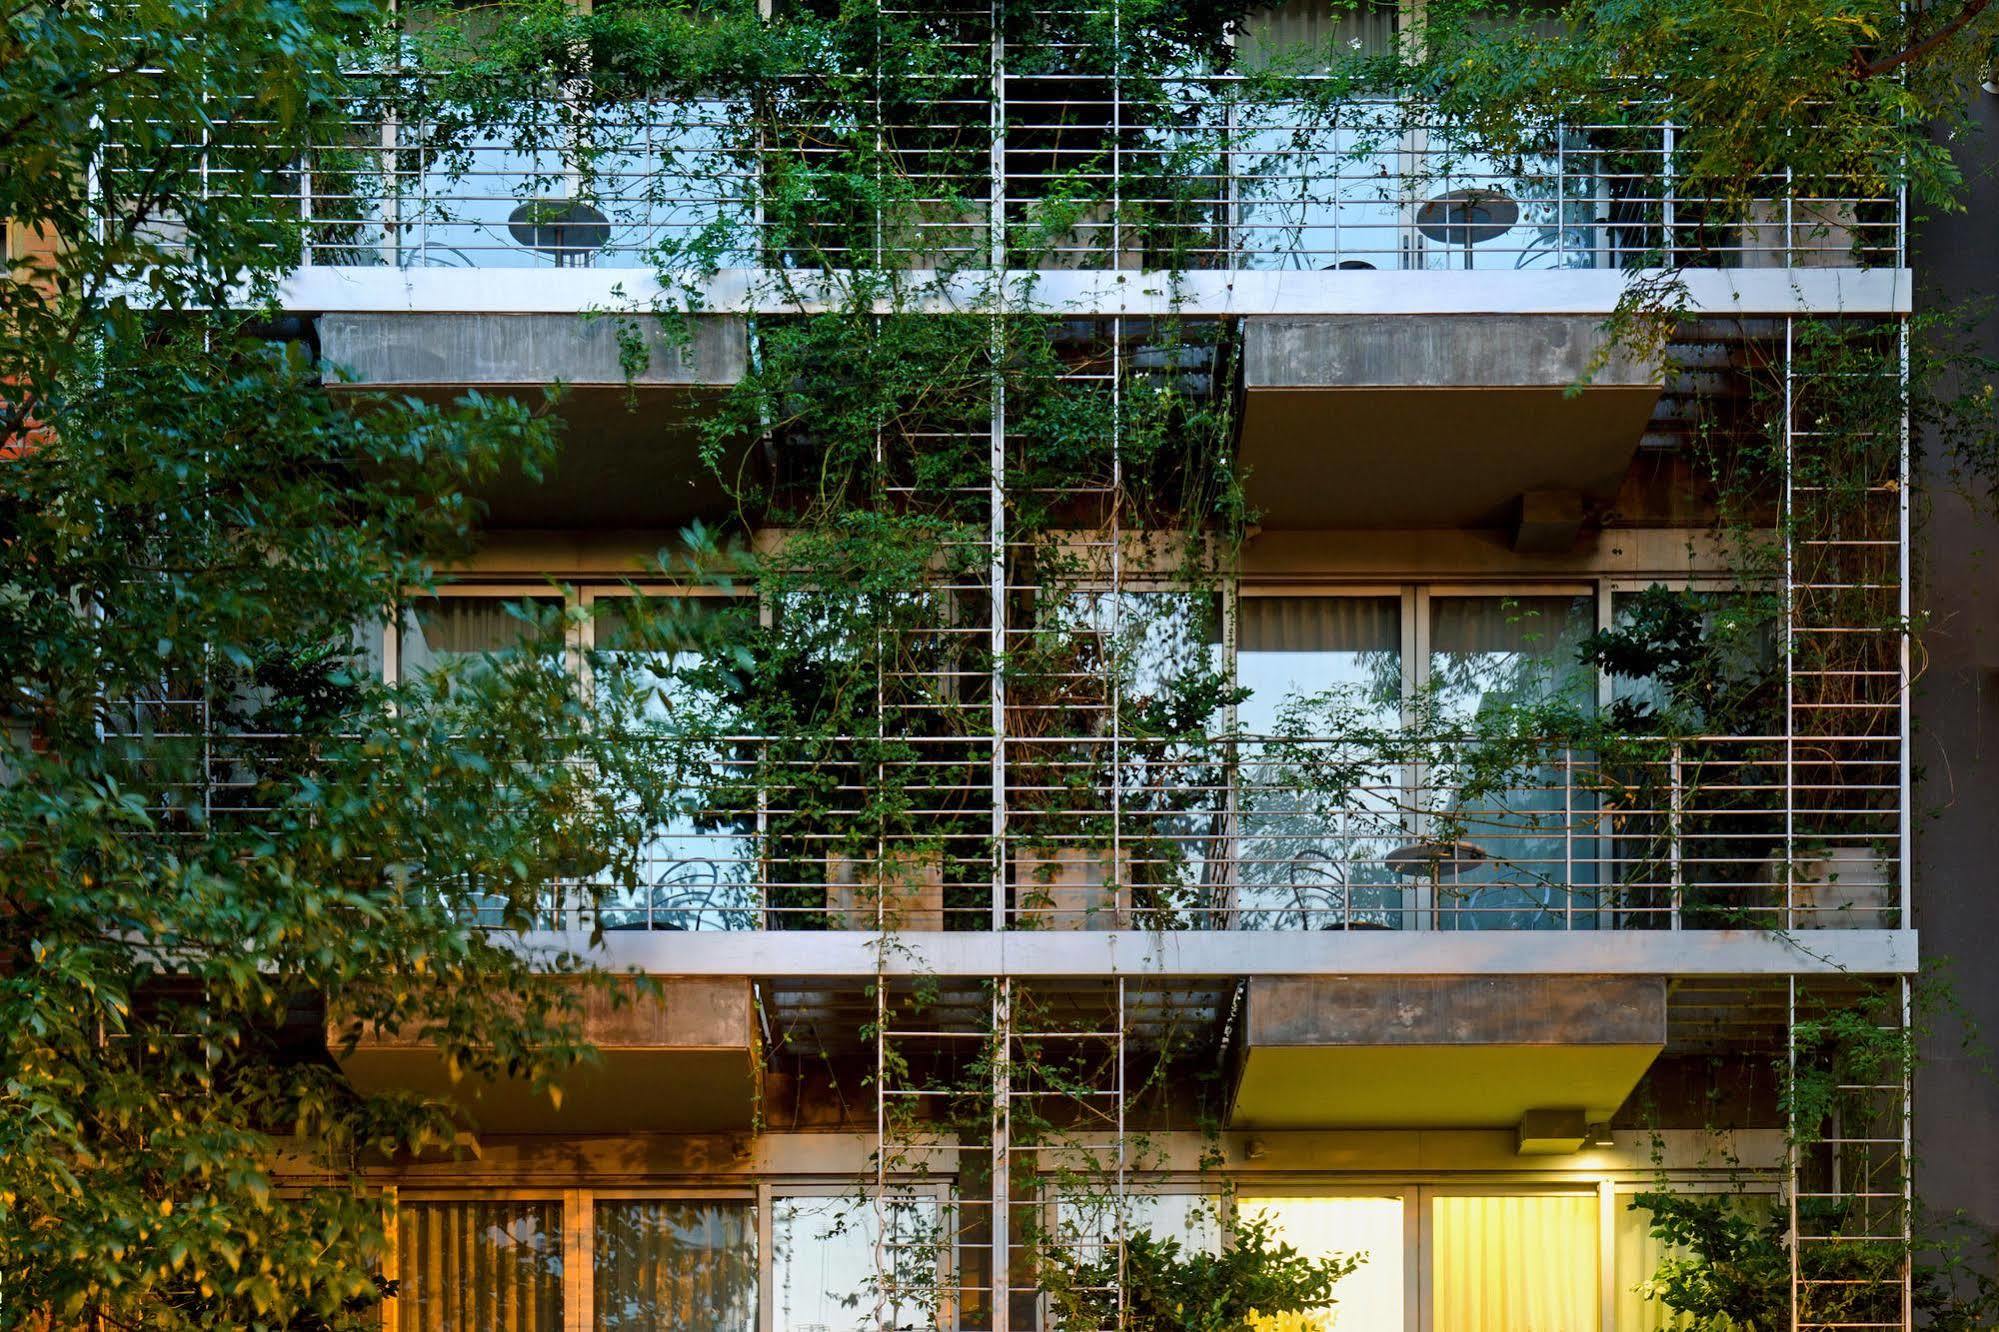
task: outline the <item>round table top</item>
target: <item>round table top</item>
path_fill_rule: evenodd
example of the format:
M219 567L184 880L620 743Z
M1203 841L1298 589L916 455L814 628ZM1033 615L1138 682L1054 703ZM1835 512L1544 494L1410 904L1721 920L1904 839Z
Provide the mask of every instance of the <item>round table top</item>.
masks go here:
M1465 867L1488 859L1488 853L1476 844L1465 840L1425 840L1404 845L1387 853L1383 862L1395 873L1408 877L1453 876Z
M1493 190L1465 189L1445 193L1423 203L1416 213L1416 228L1428 239L1451 245L1472 245L1498 238L1519 221L1520 205L1506 194Z

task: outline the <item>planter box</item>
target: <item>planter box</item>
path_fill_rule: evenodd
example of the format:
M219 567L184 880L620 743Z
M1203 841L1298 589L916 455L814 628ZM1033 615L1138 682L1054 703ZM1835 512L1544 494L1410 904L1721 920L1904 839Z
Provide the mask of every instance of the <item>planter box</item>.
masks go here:
M1795 929L1892 929L1891 921L1899 909L1899 884L1893 861L1880 856L1871 845L1846 843L1800 854L1790 865L1791 903L1795 910ZM1782 863L1772 866L1782 880Z
M827 924L829 929L902 932L937 932L943 929L943 857L941 852L914 853L892 852L879 860L860 860L829 854L826 867Z
M1129 893L1126 872L1110 873L1112 856L1107 849L1080 847L1020 849L1012 856L1013 918L1017 928L1048 930L1113 930L1129 928Z

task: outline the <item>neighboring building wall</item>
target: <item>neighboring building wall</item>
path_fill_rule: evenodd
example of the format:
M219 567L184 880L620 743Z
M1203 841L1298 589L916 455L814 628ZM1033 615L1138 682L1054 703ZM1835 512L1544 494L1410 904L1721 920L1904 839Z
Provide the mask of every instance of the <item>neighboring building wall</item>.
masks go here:
M1957 492L1927 439L1922 474L1929 487L1916 553L1922 578L1919 606L1928 616L1916 669L1914 759L1918 774L1914 907L1928 962L1948 961L1950 989L1988 1038L1999 1029L1999 966L1992 965L1994 932L1999 926L1999 663L1999 522ZM1980 1050L1963 1048L1956 1022L1944 1016L1917 1079L1918 1195L1934 1215L1962 1211L1984 1228L1999 1228L1999 1083ZM1999 97L1974 91L1972 111L1983 134L1955 145L1969 183L1964 211L1932 216L1915 231L1916 267L1926 274L1922 303L1999 298L1999 140ZM1982 352L1999 357L1999 319L1988 313L1978 333Z

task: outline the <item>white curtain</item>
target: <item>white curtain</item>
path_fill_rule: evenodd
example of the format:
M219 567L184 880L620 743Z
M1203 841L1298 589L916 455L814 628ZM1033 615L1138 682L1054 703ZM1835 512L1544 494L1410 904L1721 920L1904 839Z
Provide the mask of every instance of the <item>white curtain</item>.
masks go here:
M1432 1328L1453 1332L1591 1332L1598 1327L1598 1198L1594 1194L1579 1196L1436 1197L1432 1201Z
M401 672L406 679L415 677L454 658L471 654L503 650L520 644L530 631L528 623L507 607L525 601L539 608L554 608L560 603L551 598L463 597L423 598L412 605L400 638Z
M1241 652L1265 652L1398 651L1400 599L1387 597L1329 596L1245 596L1238 602L1238 642Z
M1404 1332L1403 1198L1391 1197L1280 1197L1239 1199L1238 1215L1245 1219L1259 1217L1274 1221L1276 1236L1310 1257L1366 1255L1362 1265L1334 1287L1335 1304L1331 1310L1266 1316L1256 1319L1256 1332L1304 1332L1315 1327L1329 1327L1337 1332ZM1435 1325L1440 1332L1450 1325L1440 1322Z
M1398 24L1398 6L1391 0L1363 0L1357 5L1335 5L1329 0L1287 0L1253 11L1244 18L1239 48L1248 64L1261 65L1284 53L1322 53L1331 48L1345 54L1355 52L1378 56L1391 50Z

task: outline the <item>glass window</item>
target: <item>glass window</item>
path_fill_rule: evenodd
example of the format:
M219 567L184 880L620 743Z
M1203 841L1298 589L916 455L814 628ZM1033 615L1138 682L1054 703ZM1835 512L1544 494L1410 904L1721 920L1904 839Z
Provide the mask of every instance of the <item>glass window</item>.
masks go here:
M1057 929L1111 921L1109 894L1102 915L1071 900L1066 886L1051 894L1050 863L1079 851L1095 859L1096 798L1085 794L1098 780L1114 784L1122 820L1118 863L1084 875L1117 881L1153 925L1186 918L1182 909L1205 909L1226 862L1219 856L1225 824L1224 746L1211 741L1222 729L1228 677L1221 644L1219 608L1214 597L1177 591L1081 589L1041 600L1032 638L1016 636L1008 704L1017 729L1011 752L1015 813L1009 834L1027 853L1017 861L1027 904ZM1101 744L1116 720L1123 743Z
M1581 641L1594 630L1594 597L1586 596L1443 596L1430 599L1430 681L1440 713L1448 719L1469 719L1491 708L1528 704L1563 697L1586 703L1590 696L1590 677L1577 659Z
M1302 722L1301 712L1323 714L1333 706L1372 725L1393 725L1400 712L1402 685L1399 597L1256 597L1242 597L1238 606L1237 683L1250 694L1238 707L1239 724L1247 735L1269 735L1297 729L1285 725L1286 718ZM1304 707L1309 700L1321 704L1315 708Z
M1276 1237L1292 1245L1308 1258L1365 1255L1360 1266L1336 1285L1331 1325L1341 1332L1404 1332L1404 1200L1398 1196L1378 1197L1326 1197L1242 1198L1238 1203L1238 1216L1272 1220ZM1305 1332L1323 1321L1307 1313L1260 1317L1255 1324L1257 1332ZM1439 1320L1438 1329L1456 1326Z
M1404 884L1385 866L1386 853L1405 840L1401 773L1357 735L1398 727L1403 704L1400 597L1281 597L1243 597L1238 609L1237 684L1249 694L1237 708L1241 730L1253 739L1243 750L1237 920L1242 928L1303 929L1393 928L1402 923Z
M754 825L749 817L717 811L716 792L737 776L738 755L726 744L707 740L736 729L713 675L703 670L735 615L753 615L753 606L717 598L653 598L644 617L628 613L627 598L604 598L595 601L595 650L591 655L592 681L601 702L618 713L617 721L660 740L666 807L638 854L635 881L609 892L600 912L606 930L701 930L754 928L756 921Z
M1640 592L1615 592L1612 604L1612 629L1640 632L1639 642L1654 646L1661 654L1660 669L1642 676L1611 674L1610 687L1613 701L1638 714L1658 713L1676 704L1690 712L1692 720L1704 717L1710 705L1718 705L1723 713L1752 701L1755 690L1775 675L1779 661L1778 626L1770 607L1758 605L1754 599L1724 592L1690 594L1654 585ZM1671 652L1675 630L1686 630L1680 618L1697 619L1701 657L1690 661Z
M1446 745L1425 775L1420 799L1429 823L1424 839L1397 856L1405 871L1432 885L1438 928L1473 929L1587 928L1594 924L1598 851L1594 805L1587 756L1556 748L1515 753L1474 747ZM1441 723L1471 727L1481 719L1500 718L1498 734L1512 731L1502 718L1508 710L1561 701L1583 710L1594 708L1593 675L1577 658L1581 642L1594 629L1594 597L1434 597L1431 604L1428 700Z
M595 645L592 660L600 698L619 688L631 688L644 721L680 727L700 727L718 722L721 699L702 672L731 613L748 613L748 608L713 598L649 598L642 615L632 614L626 597L601 597L594 602Z
M1063 1200L1058 1207L1058 1235L1063 1242L1074 1246L1089 1259L1114 1242L1118 1233L1116 1218L1122 1208L1125 1234L1141 1233L1179 1241L1184 1251L1216 1253L1220 1250L1221 1234L1219 1200L1211 1195L1197 1193L1139 1192L1120 1199Z
M1036 650L1050 657L1050 666L1063 667L1073 653L1085 655L1093 668L1117 679L1127 709L1165 702L1171 691L1199 673L1222 670L1219 615L1210 598L1166 591L1080 591L1051 602L1037 628Z
M879 1204L850 1197L793 1197L773 1200L773 1332L877 1332L881 1329L928 1328L936 1324L944 1239L934 1198L900 1198Z
M554 597L445 597L419 599L411 605L399 640L402 678L414 679L451 662L478 655L517 648L534 633L525 605L537 612L560 610L562 602Z
M594 1295L596 1326L601 1332L755 1332L758 1275L754 1207L747 1201L621 1200L596 1202L594 1213Z
M481 1201L403 1203L398 1209L398 1321L401 1332L561 1332L563 1311L562 1214L560 1204L548 1201Z
M1582 1332L1599 1327L1598 1280L1598 1206L1597 1196L1530 1195L1475 1197L1442 1196L1432 1199L1432 1326L1454 1332Z

